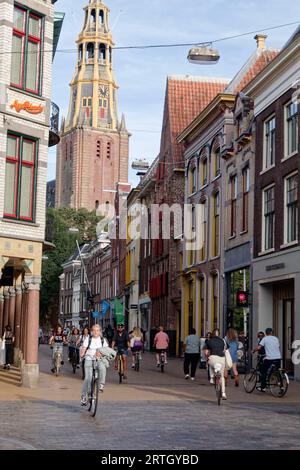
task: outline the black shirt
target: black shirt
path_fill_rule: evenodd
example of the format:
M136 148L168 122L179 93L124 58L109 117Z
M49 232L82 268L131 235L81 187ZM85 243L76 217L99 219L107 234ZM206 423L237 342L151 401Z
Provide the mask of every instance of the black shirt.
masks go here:
M222 338L218 337L214 337L208 340L207 340L206 344L204 348L209 350L211 355L215 355L220 357L224 357L225 356L224 352L225 346L224 340Z
M119 350L120 349L127 349L128 347L129 337L127 332L125 331L124 330L121 334L121 336L117 331L114 336L113 341Z

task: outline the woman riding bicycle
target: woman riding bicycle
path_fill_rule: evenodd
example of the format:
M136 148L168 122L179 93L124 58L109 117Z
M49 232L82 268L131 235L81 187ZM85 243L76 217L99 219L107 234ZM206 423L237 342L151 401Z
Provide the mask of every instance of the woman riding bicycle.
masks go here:
M52 365L51 372L55 374L55 358L57 351L61 354L62 359L63 357L63 345L68 343L67 342L66 337L63 332L62 328L59 324L51 337L49 341L50 346L52 346ZM65 361L61 360L61 365L63 365Z
M212 338L208 339L203 349L204 349L205 353L208 358L208 362L210 369L210 383L214 384L215 365L220 363L221 367L220 374L221 372L221 379L222 399L226 400L227 398L225 391L225 380L224 376L225 364L225 350L226 346L224 340L220 337L220 333L219 329L214 329L212 333Z
M102 332L101 326L96 324L92 327L91 332L91 337L85 339L83 344L80 350L80 357L85 359L85 364L84 368L85 372L85 377L82 388L81 405L86 406L87 402L87 398L89 393L93 372L93 360L98 359L101 357L100 349L109 347L107 340L103 337ZM103 392L106 379L106 365L102 361L98 361L97 364L99 372L99 390Z
M139 355L141 361L141 354L143 347L143 335L139 327L135 327L132 332L130 336L130 345L132 353L132 368L135 368L135 362L136 354L140 354Z
M78 342L80 338L79 332L78 328L74 327L68 339L69 349L69 361L72 361L73 358L76 354L76 364L79 369L79 353Z

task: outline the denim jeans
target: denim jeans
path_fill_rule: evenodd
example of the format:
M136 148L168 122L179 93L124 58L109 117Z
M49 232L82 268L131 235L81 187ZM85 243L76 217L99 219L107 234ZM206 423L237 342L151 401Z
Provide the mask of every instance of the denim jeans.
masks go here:
M59 344L54 344L53 346L52 355L53 365L55 368L55 355L57 351L61 354L61 361L63 361L63 345Z
M90 392L91 380L92 380L93 372L93 363L92 359L88 358L85 358L85 366L84 364L85 377L82 388L82 394L83 396L87 396ZM99 373L99 384L103 384L104 386L106 379L106 367L102 361L97 361L97 362Z

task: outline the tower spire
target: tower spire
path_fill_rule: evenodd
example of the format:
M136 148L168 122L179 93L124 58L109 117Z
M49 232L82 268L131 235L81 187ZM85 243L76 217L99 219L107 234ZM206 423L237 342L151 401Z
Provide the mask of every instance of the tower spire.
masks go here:
M117 124L116 91L118 87L113 76L112 63L112 55L114 44L112 36L109 28L109 17L110 9L100 0L90 0L89 4L83 9L85 13L83 27L76 42L78 53L76 71L70 84L71 90L68 115L66 121L66 129L84 124L96 128L117 129Z

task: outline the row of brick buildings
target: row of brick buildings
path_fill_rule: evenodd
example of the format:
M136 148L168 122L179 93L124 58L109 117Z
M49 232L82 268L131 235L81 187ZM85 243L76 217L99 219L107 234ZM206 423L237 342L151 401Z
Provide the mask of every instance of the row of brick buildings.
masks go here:
M300 279L299 270L300 262L298 202L299 158L299 111L298 107L300 32L299 28L280 52L265 47L265 35L256 35L257 48L246 63L232 80L188 77L168 77L167 84L160 153L136 188L117 187L115 224L117 236L84 248L88 282L87 294L82 286L81 298L86 300L79 316L83 322L87 317L89 291L98 309L101 300L110 300L111 308L103 320L104 325L114 320L113 299L118 297L123 304L128 329L139 323L147 332L150 347L152 331L162 323L171 335L172 353L180 353L180 344L193 325L201 336L218 326L224 332L231 325L245 337L249 349L255 344L257 331L271 326L280 339L284 364L296 377L300 377L299 366L292 363L293 341L300 333L298 286ZM242 307L236 300L239 291L247 293L248 302ZM133 221L141 236L133 235ZM165 225L168 218L170 234L166 235ZM180 214L175 214L175 207L183 208ZM67 287L62 283L62 298ZM71 310L67 319L72 322Z

